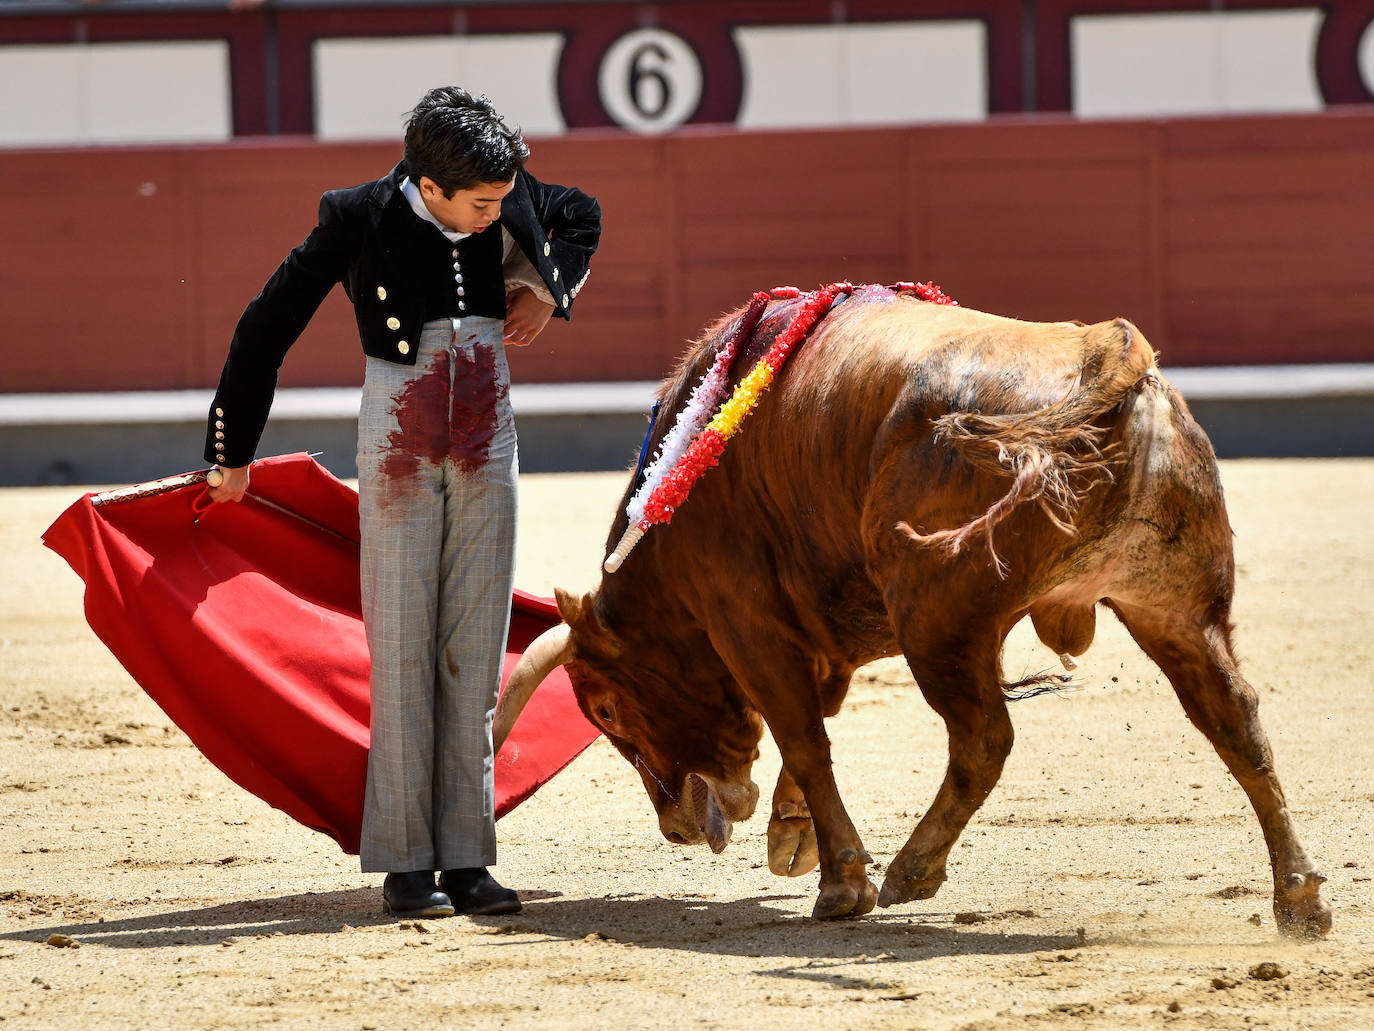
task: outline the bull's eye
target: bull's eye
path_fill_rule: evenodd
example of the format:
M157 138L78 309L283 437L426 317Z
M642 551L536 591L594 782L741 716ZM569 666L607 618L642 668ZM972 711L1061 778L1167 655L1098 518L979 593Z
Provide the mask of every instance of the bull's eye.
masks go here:
M612 708L606 704L602 704L597 708L596 713L599 719L608 724L613 722L614 718L614 714Z

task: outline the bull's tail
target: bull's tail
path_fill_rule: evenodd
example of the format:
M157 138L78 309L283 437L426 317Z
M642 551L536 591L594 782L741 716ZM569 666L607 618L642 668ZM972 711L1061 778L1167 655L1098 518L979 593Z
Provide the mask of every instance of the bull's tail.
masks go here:
M1120 319L1087 327L1084 360L1077 384L1060 401L1031 412L989 416L966 412L952 413L936 420L936 438L947 442L974 467L1013 479L1008 491L982 514L961 526L922 534L903 521L896 526L918 544L944 547L956 555L967 541L982 533L999 574L1005 568L993 545L993 529L1021 505L1037 502L1053 524L1065 533L1074 533L1072 519L1081 499L1092 486L1112 476L1108 463L1111 449L1101 446L1107 430L1095 424L1099 415L1120 403L1139 380L1154 368L1155 352L1127 320Z

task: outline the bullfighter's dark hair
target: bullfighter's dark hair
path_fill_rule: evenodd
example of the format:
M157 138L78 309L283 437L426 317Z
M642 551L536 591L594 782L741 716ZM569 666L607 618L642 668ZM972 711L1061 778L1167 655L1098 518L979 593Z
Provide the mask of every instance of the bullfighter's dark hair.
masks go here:
M475 96L458 86L444 86L429 90L409 114L405 132L404 157L410 179L418 185L422 175L431 178L449 198L457 190L471 189L481 183L504 183L509 181L524 164L530 153L519 128L508 126L485 95Z

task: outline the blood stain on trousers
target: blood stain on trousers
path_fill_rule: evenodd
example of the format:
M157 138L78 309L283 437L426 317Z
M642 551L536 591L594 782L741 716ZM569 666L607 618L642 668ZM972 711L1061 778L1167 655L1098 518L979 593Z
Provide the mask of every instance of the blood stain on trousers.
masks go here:
M393 402L397 426L388 436L380 469L383 476L393 481L414 478L422 461L438 465L449 457L459 472L472 476L486 464L499 419L498 404L508 395L508 385L500 380L494 349L479 344L471 351L441 351L429 369L409 382Z

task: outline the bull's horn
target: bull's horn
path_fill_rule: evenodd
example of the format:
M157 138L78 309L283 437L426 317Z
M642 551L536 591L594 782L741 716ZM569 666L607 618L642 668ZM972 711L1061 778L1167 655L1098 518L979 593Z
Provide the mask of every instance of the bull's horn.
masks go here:
M499 699L493 723L493 737L494 751L498 754L530 697L552 670L566 661L572 654L571 628L564 622L542 633L524 652L512 672L505 689Z

